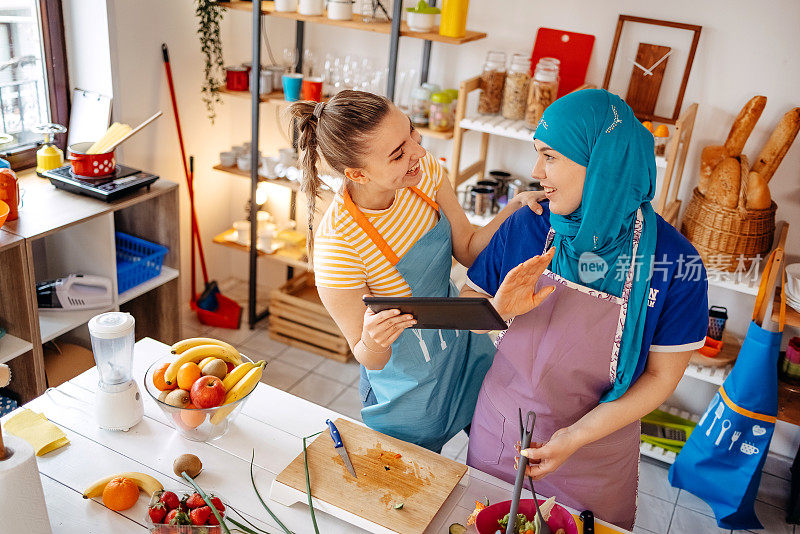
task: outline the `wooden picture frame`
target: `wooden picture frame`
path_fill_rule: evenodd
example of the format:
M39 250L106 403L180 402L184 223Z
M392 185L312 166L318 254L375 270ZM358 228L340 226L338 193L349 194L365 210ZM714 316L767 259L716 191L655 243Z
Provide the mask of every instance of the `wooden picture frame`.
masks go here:
M694 60L701 32L702 26L669 21L646 18L628 15L619 15L617 26L604 77L602 88L608 90L619 46L623 28L626 22L647 24L685 30L693 32L693 37L674 109L671 117L652 115L638 117L639 119L670 124L675 124L679 117L689 77Z

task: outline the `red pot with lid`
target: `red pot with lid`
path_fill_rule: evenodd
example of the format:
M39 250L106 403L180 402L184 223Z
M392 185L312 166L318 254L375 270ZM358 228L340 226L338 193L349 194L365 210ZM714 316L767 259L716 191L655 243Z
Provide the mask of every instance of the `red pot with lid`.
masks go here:
M74 143L68 147L68 158L71 163L73 174L87 178L104 178L115 173L116 167L114 156L114 151L96 154L86 154L93 142Z

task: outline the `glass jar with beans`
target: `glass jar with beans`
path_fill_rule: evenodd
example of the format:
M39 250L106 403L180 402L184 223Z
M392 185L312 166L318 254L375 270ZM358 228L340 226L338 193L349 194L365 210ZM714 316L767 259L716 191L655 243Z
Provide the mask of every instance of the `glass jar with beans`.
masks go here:
M527 127L535 130L544 111L557 97L559 81L559 71L560 61L555 58L542 57L537 63L532 80L530 82L528 92L525 116L525 123Z
M506 77L506 54L501 51L489 51L481 75L480 85L481 89L479 96L478 107L478 113L488 115L494 115L500 113L504 88Z
M510 120L521 120L525 117L528 88L530 77L530 58L522 54L514 54L512 57L511 66L506 78L503 95L502 112L503 117Z

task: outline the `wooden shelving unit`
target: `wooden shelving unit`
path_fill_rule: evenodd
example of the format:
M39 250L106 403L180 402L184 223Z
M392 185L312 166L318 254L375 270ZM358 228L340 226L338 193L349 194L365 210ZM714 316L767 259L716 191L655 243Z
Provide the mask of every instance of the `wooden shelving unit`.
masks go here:
M383 34L391 34L391 22L362 22L360 15L354 15L352 19L345 21L328 19L325 15L319 16L302 15L296 12L279 12L275 10L274 1L263 1L262 6L262 13L274 17L325 25ZM438 33L438 26L433 32L420 32L410 30L405 22L402 22L400 29L400 36L449 44L459 45L485 38L487 33L468 30L463 38L455 38L443 36ZM233 0L219 3L231 9L252 12L252 3L239 0Z
M307 262L296 259L295 256L304 256L306 252L305 248L301 248L285 247L273 253L268 253L259 249L257 253L259 257L266 257L285 264L289 266L306 270L310 270L310 266ZM246 252L250 252L250 247L233 240L232 237L236 231L231 228L221 233L214 237L213 242L220 245L236 250Z
M33 171L18 174L20 187L26 193L19 219L5 224L0 232L0 322L8 333L0 339L0 361L11 366L13 379L9 389L26 402L42 394L46 386L42 344L67 333L73 337L76 329L83 328L90 318L105 311L118 310L129 312L136 318L136 338L151 337L170 343L181 338L181 324L179 312L179 208L177 184L161 179L151 186L117 201L109 203L55 189L48 180L39 178ZM35 281L65 276L72 273L97 274L111 278L114 295L112 304L102 309L66 311L37 310ZM117 293L114 231L120 231L168 247L160 275L121 294Z

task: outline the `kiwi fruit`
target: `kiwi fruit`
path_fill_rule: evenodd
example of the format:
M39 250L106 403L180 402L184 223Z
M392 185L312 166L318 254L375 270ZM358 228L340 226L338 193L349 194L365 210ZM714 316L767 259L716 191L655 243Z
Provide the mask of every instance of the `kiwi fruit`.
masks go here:
M162 402L166 402L165 400L167 396L170 392L170 390L166 390L161 392L158 397L158 400Z
M181 473L185 471L192 479L198 476L202 470L202 463L196 455L186 453L181 455L174 460L173 469L176 475L181 476Z
M167 394L164 400L165 403L175 407L182 408L186 408L190 403L190 396L188 391L180 389L175 389Z
M221 359L218 358L211 361L203 367L202 372L202 376L214 376L222 380L226 376L227 372L227 364Z

